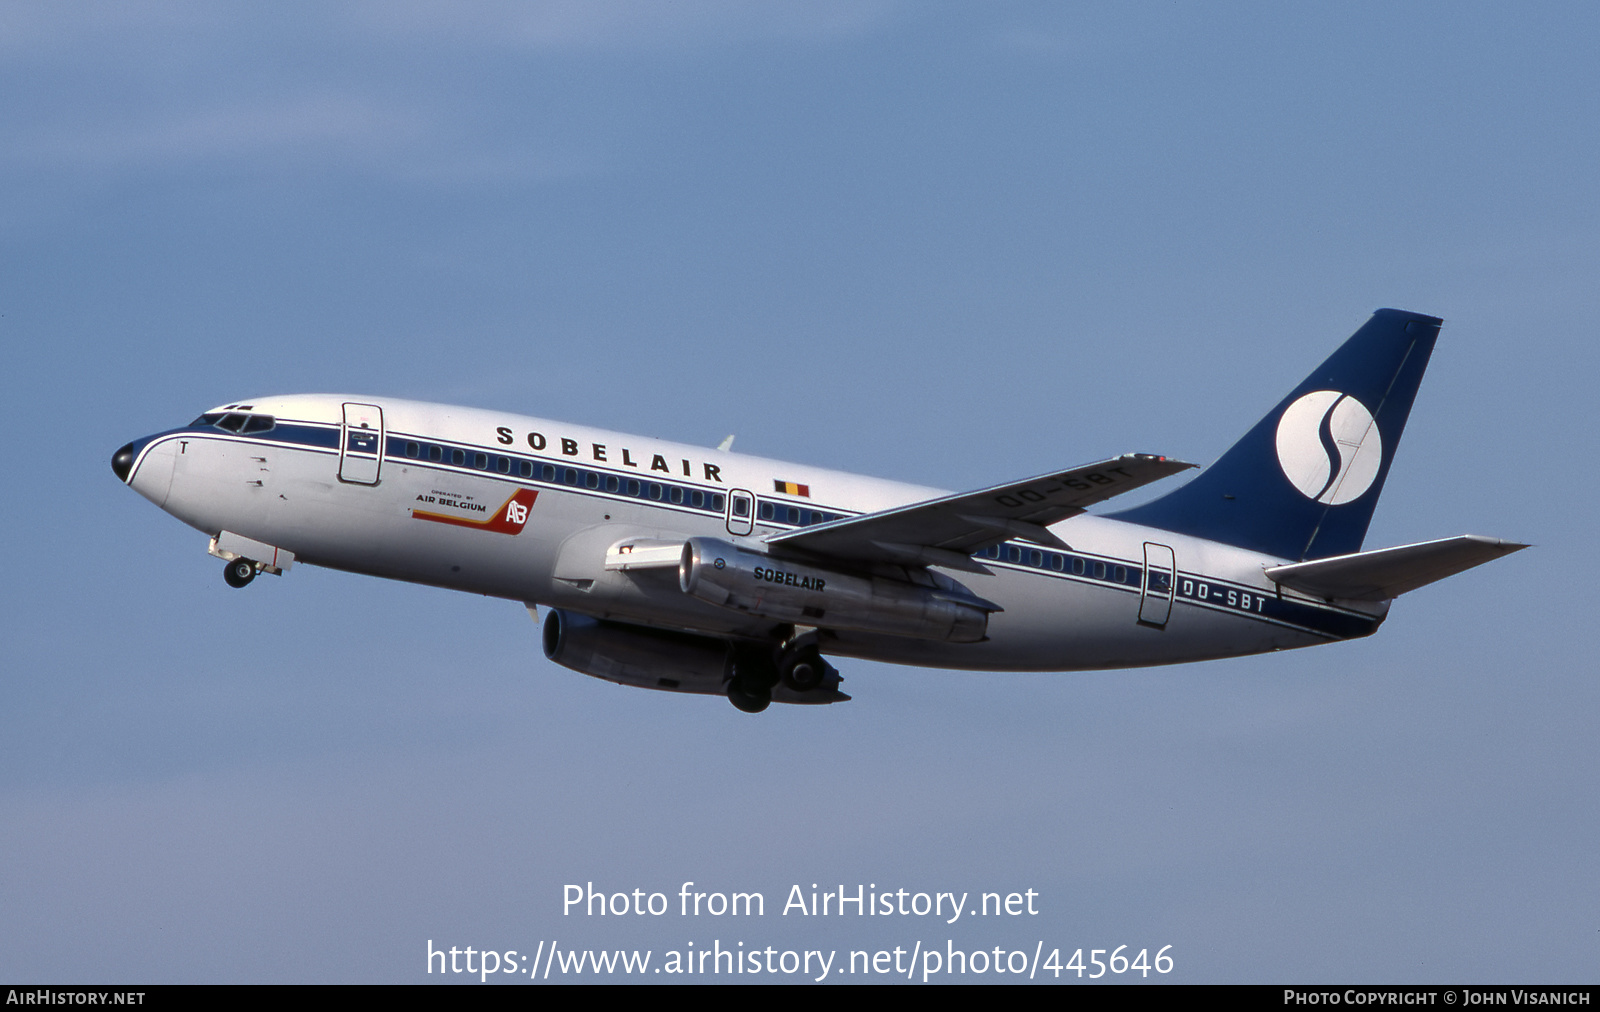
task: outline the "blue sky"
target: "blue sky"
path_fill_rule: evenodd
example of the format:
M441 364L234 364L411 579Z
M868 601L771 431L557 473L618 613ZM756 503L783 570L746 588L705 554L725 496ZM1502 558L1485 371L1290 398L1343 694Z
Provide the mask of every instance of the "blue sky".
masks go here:
M538 942L664 948L721 941L787 947L1173 947L1176 981L1592 981L1598 948L1592 614L1594 405L1600 95L1596 13L1580 4L702 4L0 4L0 326L8 468L0 616L0 976L47 981L425 981L425 941L528 951ZM1211 461L1380 305L1433 313L1447 321L1367 543L1372 547L1469 532L1535 542L1536 548L1404 598L1377 637L1311 651L1151 671L1004 676L842 664L853 703L744 716L718 700L625 690L549 664L520 605L306 568L232 592L197 535L119 486L107 464L115 447L236 397L340 389L490 407L711 445L731 431L749 452L960 490L1134 450ZM684 880L780 897L812 882L942 891L1039 890L1040 916L959 924L562 918L564 883L674 893Z

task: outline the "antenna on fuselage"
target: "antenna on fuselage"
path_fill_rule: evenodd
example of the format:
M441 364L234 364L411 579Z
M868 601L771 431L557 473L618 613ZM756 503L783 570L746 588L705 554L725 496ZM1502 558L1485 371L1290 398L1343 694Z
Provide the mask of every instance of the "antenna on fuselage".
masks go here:
M729 434L718 444L717 449L722 452L730 452L735 439L735 434Z

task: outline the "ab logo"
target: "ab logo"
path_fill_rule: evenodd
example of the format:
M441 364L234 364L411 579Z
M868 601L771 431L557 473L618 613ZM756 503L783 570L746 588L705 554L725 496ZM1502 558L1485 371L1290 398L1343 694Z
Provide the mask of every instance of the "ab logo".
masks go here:
M1332 506L1352 501L1368 490L1376 478L1382 461L1382 439L1371 412L1356 398L1333 390L1321 390L1299 397L1283 413L1276 432L1276 450L1282 471L1292 485L1306 497Z
M518 502L513 499L507 503L507 520L514 524L525 524L529 514L529 507Z

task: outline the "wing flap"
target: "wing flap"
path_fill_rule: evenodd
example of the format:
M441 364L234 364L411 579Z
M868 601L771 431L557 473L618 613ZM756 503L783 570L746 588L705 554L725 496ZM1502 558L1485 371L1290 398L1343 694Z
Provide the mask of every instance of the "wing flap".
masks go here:
M1364 601L1388 600L1412 590L1520 550L1529 545L1480 536L1464 535L1440 540L1267 568L1264 574L1279 584L1320 597Z
M936 565L982 572L981 565L972 561L969 555L1014 537L1053 548L1065 546L1046 526L1082 513L1095 504L1196 465L1150 454L1129 454L1093 464L784 533L768 539L770 545L854 560Z

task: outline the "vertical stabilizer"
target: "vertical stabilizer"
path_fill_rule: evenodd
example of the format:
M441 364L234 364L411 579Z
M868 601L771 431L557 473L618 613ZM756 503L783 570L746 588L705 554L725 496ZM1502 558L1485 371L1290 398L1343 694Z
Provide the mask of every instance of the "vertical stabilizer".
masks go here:
M1117 519L1230 544L1292 560L1314 559L1359 552L1439 331L1441 319L1393 309L1381 309L1344 344L1217 461L1189 483L1160 499L1113 515Z

